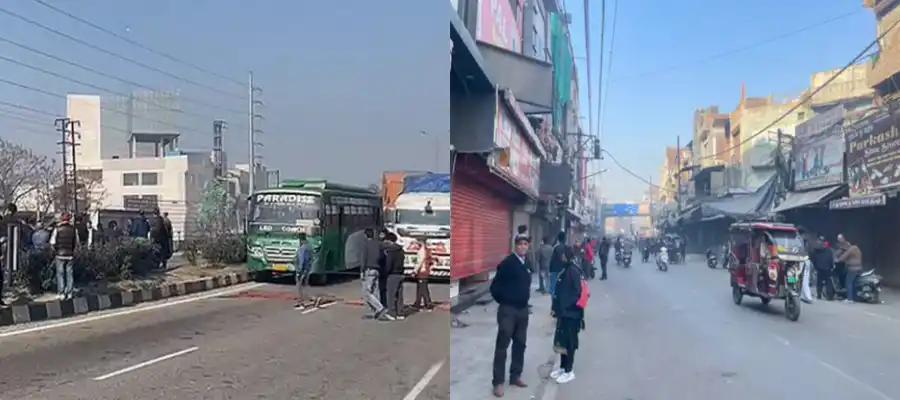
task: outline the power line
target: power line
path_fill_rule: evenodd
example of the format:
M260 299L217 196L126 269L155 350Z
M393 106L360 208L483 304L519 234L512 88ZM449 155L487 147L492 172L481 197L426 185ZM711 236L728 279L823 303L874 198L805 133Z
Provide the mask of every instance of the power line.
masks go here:
M613 59L615 44L617 20L619 0L615 0L613 12L613 20L612 24L609 54L609 60L607 66L606 90L603 101L603 106L600 112L600 129L602 131L605 120L605 111L607 107L610 88L610 84L609 84L612 74L611 74L613 63Z
M137 47L182 65L187 66L196 70L239 85L244 86L244 82L228 77L171 55L155 49L112 31L76 15L40 0L33 0L34 2L65 16L89 26L97 30Z
M63 58L43 51L27 45L6 38L0 37L0 41L30 52L100 76L139 88L155 92L159 90L143 84L139 83L104 72L98 70ZM178 97L187 102L194 103L200 105L233 113L244 114L245 111L238 110L209 103L181 95Z
M242 97L222 90L215 87L198 82L141 62L134 59L100 47L91 43L73 36L11 11L0 7L0 13L2 13L67 39L105 54L141 67L170 77L189 84L204 88L208 90L239 99L245 99Z
M590 19L590 9L588 0L583 0L584 28L586 59L586 68L588 104L588 121L589 125L588 129L589 131L594 128L593 113L589 110L593 110L593 89L591 73L591 57L590 34L591 30Z
M659 186L651 182L645 178L634 172L629 169L619 162L612 153L605 149L601 149L602 152L608 156L610 160L612 160L615 165L629 175L650 186L658 189L674 193L676 192ZM582 179L586 179L600 174L604 172L601 170L584 176Z
M724 151L707 156L698 158L696 161L713 158L726 154L759 136L763 134L790 115L796 110L809 101L818 93L830 84L860 60L865 57L869 51L874 47L890 32L900 23L900 19L893 23L864 48L849 62L835 74L828 79L821 85L806 95L804 99L800 100L784 113L769 124L754 134L746 138L739 143L724 150Z
M681 64L676 64L654 70L620 78L613 82L619 82L640 79L651 76L669 73L695 66L704 64L751 50L786 39L836 21L844 19L859 13L861 9L857 8L852 11L805 26L798 29L767 38L755 43L728 50L689 62Z
M599 141L602 134L600 131L600 123L599 119L601 112L603 101L603 78L604 56L605 38L606 18L605 20L606 12L606 0L601 0L601 17L600 40L600 53L598 77L598 88L597 117L597 123L595 133Z
M46 127L47 121L46 119L38 119L38 117L20 112L14 112L10 110L0 108L0 116L2 116L24 122ZM60 114L37 109L13 103L0 101L0 105L24 111L28 111L33 113L52 118L58 118ZM106 125L99 125L103 129L107 129L131 134L128 130Z

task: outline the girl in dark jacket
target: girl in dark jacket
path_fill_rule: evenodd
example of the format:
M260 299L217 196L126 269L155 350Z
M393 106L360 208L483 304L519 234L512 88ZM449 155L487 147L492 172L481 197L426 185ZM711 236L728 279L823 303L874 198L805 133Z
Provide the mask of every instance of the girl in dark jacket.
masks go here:
M562 272L558 275L555 294L552 303L552 311L556 319L556 329L554 339L554 350L561 355L560 368L551 373L550 377L560 384L572 381L575 377L573 370L574 356L579 344L578 336L584 325L584 310L577 305L582 291L581 283L583 278L583 271L574 263L575 253L571 248L566 248L564 252L565 266Z

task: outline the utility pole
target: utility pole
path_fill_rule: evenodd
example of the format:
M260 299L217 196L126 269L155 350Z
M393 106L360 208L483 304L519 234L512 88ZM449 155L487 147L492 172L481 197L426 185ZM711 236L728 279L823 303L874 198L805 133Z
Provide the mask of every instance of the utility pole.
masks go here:
M680 138L680 134L676 140L676 164L675 168L676 178L676 190L675 194L676 206L677 211L681 212L681 157Z
M63 167L62 208L66 211L78 212L78 189L77 174L76 151L76 135L80 137L75 128L80 126L80 121L70 119L66 118L57 118L54 123L61 136L61 140L57 143L62 147L60 153L62 157ZM70 200L72 205L70 209Z
M567 232L567 211L568 203L574 181L574 173L569 162L568 154L569 150L568 136L569 103L567 102L563 104L562 117L562 122L561 126L562 132L561 136L564 148L561 154L561 158L562 164L566 166L570 169L571 177L567 193L563 195L561 199L557 199L558 211L561 232Z
M257 135L263 131L257 128L256 123L258 119L262 119L262 115L258 114L256 110L257 106L261 106L264 104L257 98L257 94L261 93L262 89L254 85L253 75L250 71L248 81L248 105L249 125L248 129L249 139L249 163L250 171L249 190L251 194L255 191L258 175L258 160L262 158L257 155L257 147L262 147L262 143L257 140Z
M218 179L225 177L225 173L223 145L223 133L226 126L226 122L222 120L215 120L213 123L213 151L214 173L215 178Z

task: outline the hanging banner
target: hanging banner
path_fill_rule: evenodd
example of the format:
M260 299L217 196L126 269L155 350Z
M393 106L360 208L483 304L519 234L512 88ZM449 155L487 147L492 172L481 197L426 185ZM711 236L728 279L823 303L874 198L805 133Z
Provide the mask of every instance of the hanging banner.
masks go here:
M793 149L795 162L793 170L795 190L802 191L839 184L843 182L843 158L844 154L843 123L845 115L845 110L843 106L839 105L796 126Z
M849 186L850 197L869 195L881 189L897 186L900 182L900 133L897 122L897 113L890 113L885 107L845 128L847 174Z

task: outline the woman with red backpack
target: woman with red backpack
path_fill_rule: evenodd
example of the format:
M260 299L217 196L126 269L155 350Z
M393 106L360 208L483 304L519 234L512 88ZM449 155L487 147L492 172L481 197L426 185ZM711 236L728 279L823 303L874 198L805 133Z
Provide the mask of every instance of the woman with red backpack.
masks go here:
M554 337L554 351L560 354L560 368L551 372L550 377L560 384L572 381L575 377L573 370L575 352L579 346L578 338L580 331L584 329L584 312L589 294L583 271L574 262L575 254L571 247L567 247L563 254L565 265L563 270L558 276L552 303L552 312L556 320L556 329Z

